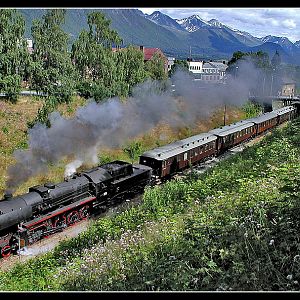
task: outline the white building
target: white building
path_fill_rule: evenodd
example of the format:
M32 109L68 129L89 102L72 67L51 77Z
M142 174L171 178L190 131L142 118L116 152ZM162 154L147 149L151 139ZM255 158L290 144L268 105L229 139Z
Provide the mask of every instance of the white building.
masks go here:
M187 61L189 69L189 71L190 71L195 74L201 74L202 72L203 65L203 61Z
M175 58L173 57L167 57L168 61L168 71L170 71L172 67L173 64L174 66Z
M223 82L225 74L225 72L227 68L228 67L226 63L220 62L214 62L192 61L188 61L189 69L195 76L195 80L200 80L204 82L211 83Z

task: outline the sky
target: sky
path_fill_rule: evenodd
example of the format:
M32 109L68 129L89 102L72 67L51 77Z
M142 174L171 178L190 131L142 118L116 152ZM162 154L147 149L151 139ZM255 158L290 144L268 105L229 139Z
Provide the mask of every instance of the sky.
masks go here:
M268 35L272 35L282 37L286 37L293 43L300 40L300 18L298 17L300 14L300 8L294 7L290 7L286 8L282 7L278 8L237 8L233 7L229 8L223 7L215 7L211 8L205 7L186 8L177 7L173 8L169 7L155 8L146 7L142 8L137 8L146 13L151 14L152 12L157 10L175 19L181 19L196 14L206 21L212 19L216 19L225 25L243 31L245 31L256 37L264 37Z

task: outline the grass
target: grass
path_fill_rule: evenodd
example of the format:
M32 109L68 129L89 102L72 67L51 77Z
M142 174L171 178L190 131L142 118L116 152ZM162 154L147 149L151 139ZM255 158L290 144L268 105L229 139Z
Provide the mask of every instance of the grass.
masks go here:
M298 233L300 229L299 217L300 153L300 118L281 130L276 130L259 143L246 149L243 153L239 153L201 175L196 174L183 180L171 181L162 186L147 189L141 205L132 208L114 216L100 219L94 222L89 229L77 237L61 243L54 251L26 263L15 266L11 271L0 273L0 290L83 290L141 290L192 291L278 290L299 291L300 271L299 256L300 242Z

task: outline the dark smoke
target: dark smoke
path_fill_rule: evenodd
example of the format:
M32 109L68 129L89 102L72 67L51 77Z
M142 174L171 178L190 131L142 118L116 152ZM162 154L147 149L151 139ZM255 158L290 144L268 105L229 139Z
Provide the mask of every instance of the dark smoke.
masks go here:
M8 168L8 175L7 188L14 191L19 185L35 175L46 172L48 163L54 164L66 157L75 157L74 161L66 167L66 175L72 173L83 163L98 163L98 152L103 147L116 147L120 146L129 139L134 137L155 127L159 122L164 121L173 127L178 126L192 126L199 118L208 116L215 108L225 103L239 105L243 104L248 98L250 89L257 84L258 72L250 62L242 62L239 66L239 74L228 79L226 85L222 84L216 85L204 84L194 81L190 74L179 69L171 79L166 89L161 89L161 83L154 81L148 81L135 87L131 97L124 103L118 98L112 98L100 103L91 101L85 106L78 109L73 119L66 119L56 112L49 115L51 125L50 129L38 122L29 132L29 145L28 150L15 150L14 155L17 162ZM175 93L172 89L171 81L175 86ZM174 98L174 94L179 97Z

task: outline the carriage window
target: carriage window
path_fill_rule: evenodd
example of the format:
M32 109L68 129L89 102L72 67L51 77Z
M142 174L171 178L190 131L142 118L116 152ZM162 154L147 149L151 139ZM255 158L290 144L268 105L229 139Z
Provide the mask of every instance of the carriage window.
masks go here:
M187 153L188 152L184 153L184 160L187 160Z

